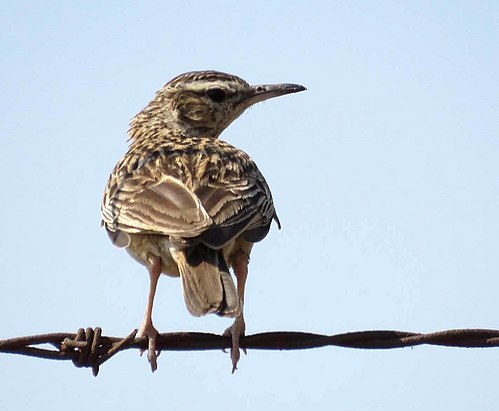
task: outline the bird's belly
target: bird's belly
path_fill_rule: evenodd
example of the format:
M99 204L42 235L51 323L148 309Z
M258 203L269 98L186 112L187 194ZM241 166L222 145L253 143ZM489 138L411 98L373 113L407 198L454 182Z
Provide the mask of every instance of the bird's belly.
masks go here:
M151 266L151 257L154 256L160 257L162 262L162 273L172 277L178 277L179 273L178 268L169 251L170 243L167 236L148 234L130 234L130 243L127 249L127 251L131 257L141 264L147 267Z

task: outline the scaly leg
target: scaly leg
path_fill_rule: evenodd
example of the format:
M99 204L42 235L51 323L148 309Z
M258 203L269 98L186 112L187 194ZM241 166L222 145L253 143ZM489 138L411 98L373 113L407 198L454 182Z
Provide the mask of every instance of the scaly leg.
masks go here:
M150 264L148 268L150 279L150 286L147 306L144 319L140 328L137 334L137 338L148 336L148 360L151 366L152 373L157 369L157 358L159 354L156 350L156 341L158 332L153 325L152 319L153 305L158 281L161 274L162 266L161 257L153 256L150 261ZM141 356L145 350L141 350Z
M233 260L233 266L237 281L237 291L241 306L241 313L235 320L231 327L227 328L223 334L225 336L232 336L232 345L230 351L232 363L232 374L237 369L237 365L240 358L240 352L239 341L241 336L244 336L245 332L245 324L243 312L244 306L244 302L245 286L248 273L248 266L249 258L244 252L240 252ZM242 350L246 353L245 349Z

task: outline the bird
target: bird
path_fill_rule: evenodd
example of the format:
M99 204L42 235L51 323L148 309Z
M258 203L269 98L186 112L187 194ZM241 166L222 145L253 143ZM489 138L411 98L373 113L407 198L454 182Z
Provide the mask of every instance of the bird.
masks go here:
M158 90L150 103L131 120L129 131L129 149L110 174L101 205L102 224L114 246L126 249L129 255L148 269L150 282L145 316L136 336L148 338L147 357L152 371L156 371L159 352L156 348L158 332L153 323L153 305L158 281L162 273L171 277L180 277L186 307L193 316L201 316L211 313L234 318L234 323L222 334L231 338L230 354L233 374L240 358L240 338L244 336L246 327L243 310L249 259L253 245L265 238L273 221L280 227L269 186L256 164L247 153L220 139L220 134L250 106L268 99L306 90L303 85L286 83L282 84L251 85L240 77L214 70L188 72L175 77Z

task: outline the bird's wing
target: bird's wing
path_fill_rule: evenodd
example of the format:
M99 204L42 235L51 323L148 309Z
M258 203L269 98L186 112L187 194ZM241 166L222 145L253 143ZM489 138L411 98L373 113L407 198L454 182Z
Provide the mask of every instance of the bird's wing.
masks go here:
M212 225L196 238L212 248L220 248L237 236L242 235L247 241L254 242L260 241L268 233L272 219L275 218L275 212L270 191L265 181L255 166L256 175L247 175L243 178L230 178L198 188L195 192L213 221Z
M277 219L270 190L263 176L254 162L246 153L221 140L213 141L207 151L206 158L199 162L201 171L199 183L194 192L200 200L208 214L213 219L213 224L205 230L196 239L213 248L220 248L236 237L240 236L250 242L257 242L264 238L269 230L272 219Z
M206 212L199 199L185 184L173 177L167 176L158 181L146 181L139 175L135 177L128 178L114 188L114 193L105 196L102 208L103 222L115 244L126 247L128 240L122 239L128 237L122 233L149 233L184 237L188 238L197 236L212 224L212 220ZM117 233L115 238L112 233Z

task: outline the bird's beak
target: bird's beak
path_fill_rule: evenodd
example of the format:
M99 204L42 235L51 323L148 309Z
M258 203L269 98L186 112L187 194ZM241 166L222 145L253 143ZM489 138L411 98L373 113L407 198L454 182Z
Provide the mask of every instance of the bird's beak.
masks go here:
M251 94L244 98L242 102L246 107L248 107L256 103L264 101L268 99L288 94L295 93L306 90L304 86L296 84L289 84L284 84L257 85L251 86Z

